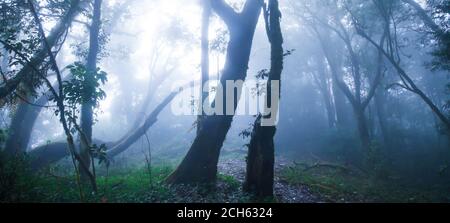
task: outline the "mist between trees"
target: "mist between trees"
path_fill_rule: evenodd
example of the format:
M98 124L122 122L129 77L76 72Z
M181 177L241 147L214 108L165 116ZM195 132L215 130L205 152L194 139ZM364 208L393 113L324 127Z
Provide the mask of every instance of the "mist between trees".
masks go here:
M164 202L163 193L169 201L186 201L188 196L170 196L160 191L183 193L183 189L170 190L181 185L188 185L187 190L199 189L195 185L207 185L207 194L229 199L242 198L239 202L244 202L248 195L258 201L278 200L282 202L363 201L449 201L450 169L450 26L450 3L446 0L172 0L119 0L113 1L89 0L1 0L0 5L0 116L0 198L5 201L32 200L42 201L49 196L53 201L74 200L100 200L104 198L137 200L145 202ZM146 185L134 181L144 177L124 173L146 173ZM142 194L137 195L129 189L136 185ZM197 199L202 202L209 197L201 192ZM122 178L124 183L107 181Z
M271 100L270 104L278 105L280 98L280 81L272 81L270 86L271 90L271 97L269 99L266 91L267 81L255 80L244 81L240 80L234 81L226 81L226 88L216 81L209 80L202 88L202 91L199 90L200 86L191 86L187 89L183 89L183 93L171 102L171 110L174 116L187 115L199 115L204 114L210 116L214 115L241 116L255 116L259 114L263 115L261 125L266 126L275 126L278 119L278 115L279 107L268 107L267 100ZM209 96L200 103L196 98L200 98L200 94L207 92ZM238 103L240 103L235 111L233 106ZM172 89L177 89L177 85L173 85Z

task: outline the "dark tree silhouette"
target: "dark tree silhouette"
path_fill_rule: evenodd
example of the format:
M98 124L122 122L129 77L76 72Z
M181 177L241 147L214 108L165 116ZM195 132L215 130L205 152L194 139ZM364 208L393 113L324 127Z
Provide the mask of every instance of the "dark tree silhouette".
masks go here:
M244 186L244 190L260 197L273 197L274 173L274 138L276 131L276 126L272 125L268 126L262 125L262 118L276 118L278 113L259 115L254 124L253 130L248 148L246 175ZM277 111L279 107L279 100L272 101L272 90L271 86L274 81L280 82L283 69L283 59L284 55L283 48L283 37L280 24L281 14L279 7L278 0L269 0L268 9L264 9L267 33L271 47L271 67L267 84L266 104L268 108L275 108Z
M212 183L216 181L217 177L217 168L220 152L222 146L233 119L233 115L211 115L202 120L202 126L187 154L177 169L168 177L167 182L171 184L186 183ZM226 61L220 82L222 88L226 89L227 81L245 80L247 72L253 38L260 13L262 4L262 0L247 0L243 8L242 12L238 13L231 7L222 0L211 1L212 8L226 24L230 33L230 39L227 50ZM239 97L235 93L234 98L233 112L236 109ZM223 109L226 108L225 104L227 100L224 93L222 100L215 99L213 104L217 101L222 101L224 104Z

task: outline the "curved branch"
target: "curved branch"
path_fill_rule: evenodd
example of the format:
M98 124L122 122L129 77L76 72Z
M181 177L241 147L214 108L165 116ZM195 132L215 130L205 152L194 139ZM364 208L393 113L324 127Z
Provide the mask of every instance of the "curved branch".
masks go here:
M157 118L160 113L183 89L182 87L178 90L173 92L164 99L153 111L147 118L144 124L133 132L125 139L119 142L112 142L106 143L106 147L113 147L107 151L107 157L113 157L123 152L136 142L140 137L144 135L147 131L157 120ZM37 170L50 164L58 161L71 154L66 149L68 145L66 142L57 142L55 143L49 144L37 147L29 152L28 155L32 158L31 165L33 169ZM102 144L103 142L99 140L93 140L95 144Z
M120 143L109 150L108 150L107 154L109 157L113 157L123 152L135 142L142 136L146 133L149 128L157 121L157 118L159 114L175 97L182 89L179 90L171 93L170 95L165 98L163 102L159 104L147 118L143 125L141 125L141 127L136 130Z
M34 69L34 67L39 67L48 56L47 48L43 45L40 49L20 71L12 78L11 78L5 83L0 86L0 99L4 98L13 92L19 85ZM81 4L86 1L76 0L71 2L71 6L69 10L62 20L54 27L47 38L48 44L52 48L59 40L70 26L71 23L80 11L79 9Z
M413 93L417 94L429 107L448 129L450 129L450 120L442 112L432 101L415 83L407 74L405 70L401 67L391 55L389 55L383 47L379 45L372 39L360 28L356 27L358 35L359 35L367 40L383 54L393 66L402 80L406 81Z
M226 24L229 28L233 27L237 22L239 15L234 9L223 0L210 0L210 3L212 8L216 13Z

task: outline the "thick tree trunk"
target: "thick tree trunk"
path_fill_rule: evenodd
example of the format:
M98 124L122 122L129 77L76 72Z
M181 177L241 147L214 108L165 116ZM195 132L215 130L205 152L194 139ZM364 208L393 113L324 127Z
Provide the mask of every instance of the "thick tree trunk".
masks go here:
M19 103L18 108L12 119L9 129L11 131L7 139L5 148L8 149L10 154L17 153L26 153L29 145L33 129L37 119L42 110L46 107L50 97L52 96L50 91L48 91L42 95L36 100L32 101L33 105L29 103L23 101ZM56 83L52 86L56 90L60 89ZM68 78L63 79L67 80Z
M247 167L246 176L244 184L244 190L255 195L260 198L273 197L275 149L274 146L274 137L276 133L276 126L262 126L262 116L260 115L255 122L253 131L251 137L247 159ZM279 100L272 101L272 94L271 87L272 81L280 81L283 68L283 38L280 25L281 13L279 10L278 0L269 0L269 6L267 11L264 12L265 16L267 31L271 45L271 66L267 88L266 103L267 107L279 108ZM277 113L268 115L273 118L277 116Z
M8 133L8 136L5 145L5 152L10 155L16 155L24 153L28 144L28 140L22 139L22 132L25 131L26 125L25 120L28 114L28 112L31 108L31 105L29 105L25 102L19 102L18 106L11 121Z
M80 156L82 160L86 164L89 169L91 161L90 153L92 138L93 119L95 103L93 99L96 90L95 87L95 83L96 81L93 75L97 72L97 64L98 56L100 48L99 43L99 34L101 26L101 12L102 0L95 0L93 4L93 14L92 21L90 29L89 49L86 66L87 71L85 79L83 97L83 103L81 109L81 124L82 136L80 136ZM81 175L83 178L88 174L81 170Z
M261 126L261 116L259 116L255 122L250 141L247 159L246 176L243 189L247 192L251 193L256 196L262 198L273 196L274 176L274 161L275 163L274 155L275 151L273 138L276 132L276 126Z
M217 176L217 168L220 152L222 146L233 119L233 115L211 115L204 118L202 122L202 126L187 154L177 169L167 178L166 182L171 184L194 183L215 183ZM227 81L245 80L247 73L248 65L255 29L261 10L261 0L247 0L242 12L238 14L228 5L222 0L211 1L212 8L226 23L230 32L230 40L227 50L226 63L220 81L221 87L227 89ZM234 100L234 110L237 108L238 97L235 93ZM226 107L226 94L222 98L224 110ZM217 96L214 103L222 100Z

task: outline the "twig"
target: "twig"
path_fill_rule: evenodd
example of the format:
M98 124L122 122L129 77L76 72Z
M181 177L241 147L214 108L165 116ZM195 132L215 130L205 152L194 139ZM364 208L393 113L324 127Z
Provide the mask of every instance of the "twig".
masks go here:
M152 166L151 159L152 161L151 149L150 145L150 141L148 137L147 132L145 132L145 136L147 141L148 147L148 159L146 154L145 156L147 164L147 166L149 174L150 187L152 187L152 169L151 171Z

